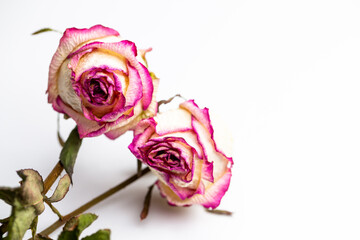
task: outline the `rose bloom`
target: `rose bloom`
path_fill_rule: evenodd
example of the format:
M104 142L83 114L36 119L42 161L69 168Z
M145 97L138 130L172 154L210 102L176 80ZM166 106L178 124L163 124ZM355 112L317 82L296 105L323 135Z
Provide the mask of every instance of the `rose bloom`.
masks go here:
M145 65L145 53L152 49L138 50L133 42L122 39L116 30L99 25L87 29L70 28L66 30L52 59L49 70L48 92L48 102L52 104L54 109L69 116L76 121L80 137L91 137L100 135L104 133L108 138L114 139L135 126L141 119L155 115L157 106L155 95L159 79L152 79Z
M159 180L157 184L163 197L165 197L170 205L183 206L187 206L195 204L200 204L207 208L215 208L219 205L222 198L229 187L231 175L232 159L225 154L225 150L229 152L231 148L232 138L224 131L214 132L213 124L210 120L208 109L200 109L192 100L180 104L179 108L161 113L153 118L142 120L135 129L133 142L128 147L134 155L144 163L158 176ZM217 127L223 127L221 124Z

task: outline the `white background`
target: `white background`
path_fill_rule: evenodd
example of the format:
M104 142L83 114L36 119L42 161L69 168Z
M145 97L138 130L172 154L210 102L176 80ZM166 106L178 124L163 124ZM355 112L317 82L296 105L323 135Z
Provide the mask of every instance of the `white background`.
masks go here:
M111 228L113 239L245 239L360 239L360 211L360 82L360 2L346 0L256 1L159 1L9 1L1 0L0 5L0 108L1 112L0 123L0 185L17 186L19 179L15 171L24 168L35 168L45 177L57 161L61 149L56 138L56 115L46 97L48 65L62 35L54 32L31 36L32 32L44 27L49 27L63 31L68 27L89 27L98 23L114 28L123 36L135 42L139 48L153 47L153 52L148 55L150 68L161 80L157 99L168 98L179 92L188 99L195 98L198 104L222 115L232 132L234 139L234 162L232 183L219 208L234 211L233 217L218 216L207 213L201 207L179 208L168 206L156 188L148 218L140 222L139 215L147 188L156 179L149 175L92 209L99 217L82 236L92 233L101 228ZM127 148L131 140L131 133L113 141L103 137L84 139L75 168L74 184L66 198L55 206L65 214L133 174L137 164ZM39 231L57 219L48 208L40 218ZM75 124L71 120L61 120L61 134L66 137ZM8 216L10 208L0 201L0 218Z

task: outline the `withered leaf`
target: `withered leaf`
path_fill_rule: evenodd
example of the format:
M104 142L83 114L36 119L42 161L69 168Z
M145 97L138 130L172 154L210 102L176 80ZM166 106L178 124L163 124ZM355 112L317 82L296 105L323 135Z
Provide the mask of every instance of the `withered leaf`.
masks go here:
M53 194L48 200L51 202L57 202L63 199L67 193L68 192L71 181L69 176L70 175L66 174L59 180L59 182Z
M69 176L72 183L72 176L74 167L78 153L79 150L82 142L82 138L81 140L78 133L77 127L75 127L70 134L64 145L64 146L60 154L60 162Z

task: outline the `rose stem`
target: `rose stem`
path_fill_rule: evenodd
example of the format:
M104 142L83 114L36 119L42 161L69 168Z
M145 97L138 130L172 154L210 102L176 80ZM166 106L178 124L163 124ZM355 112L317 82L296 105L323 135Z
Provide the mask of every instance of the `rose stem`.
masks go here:
M40 234L43 235L47 236L53 232L64 224L70 219L84 212L90 208L104 200L132 183L143 176L151 170L148 167L143 169L140 173L140 174L137 173L127 179L116 186L112 188L100 195L88 202L83 205L72 212L64 216L63 216L62 220L59 219L47 228L43 230Z
M45 195L48 191L50 188L54 183L58 177L59 177L63 170L63 167L59 161L56 165L45 180L44 182L44 186L43 195Z

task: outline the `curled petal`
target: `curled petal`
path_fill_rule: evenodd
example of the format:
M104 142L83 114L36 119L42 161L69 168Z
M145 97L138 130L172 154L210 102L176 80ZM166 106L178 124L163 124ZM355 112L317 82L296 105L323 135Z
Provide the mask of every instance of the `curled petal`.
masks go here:
M128 147L131 152L139 159L141 159L141 154L139 148L140 147L144 145L150 138L154 133L155 131L156 122L151 118L149 119L145 119L138 124L134 131L134 138L132 142Z
M148 67L147 59L146 58L146 54L151 51L152 51L152 48L147 48L149 49L142 49L138 50L140 56L143 61L145 66Z
M152 102L144 112L142 109L136 110L139 106L136 107L134 115L135 117L132 118L127 120L128 121L121 125L123 126L119 126L104 134L109 138L112 139L115 139L127 131L130 130L138 131L139 131L139 128L137 124L143 119L151 118L152 117L156 114L157 110L157 103L155 95L156 95L158 87L159 81L159 79L154 79L153 82L154 89L153 93Z
M214 177L213 173L214 171L214 167L213 163L205 160L203 164L202 177L203 179L213 183L214 181Z
M209 132L212 138L213 133L213 129L210 123L210 118L209 113L207 108L201 109L200 109L194 101L195 100L189 100L180 104L180 108L183 108L190 112L192 116L196 118L200 123L204 125Z
M63 36L60 41L59 46L51 61L49 69L49 74L48 91L47 89L48 95L48 102L50 103L54 102L57 95L56 77L58 70L64 61L72 51L82 43L89 41L89 40L102 38L108 36L119 36L118 32L110 28L105 27L100 25L96 25L88 29L83 29L71 28L66 30Z
M192 122L193 128L197 135L199 144L201 145L204 152L205 157L206 161L214 163L214 170L213 175L215 179L216 180L228 167L229 158L226 157L226 156L219 152L215 149L213 140L210 135L210 133L206 130L204 126L199 123L195 118L192 118Z
M95 136L100 135L105 132L105 129L103 125L101 125L94 121L92 121L84 117L82 113L77 112L63 102L59 96L56 100L56 105L61 111L61 112L65 113L73 119L77 124L80 137L81 138L89 136L90 134L97 135Z
M133 108L130 109L115 121L113 122L107 122L106 125L106 130L105 135L112 140L115 139L124 133L129 130L133 130L136 125L142 118L141 114L142 110L140 105L138 105Z
M176 109L172 110L157 114L156 118L155 116L155 121L158 123L156 127L156 132L161 136L171 133L182 132L193 129L192 128L191 123L191 114L187 111L183 109Z
M138 70L142 80L143 80L143 95L142 104L144 109L147 109L151 103L152 101L152 95L154 90L153 87L152 79L149 72L145 66L140 63L138 63L139 67L138 65L139 69Z
M157 182L157 185L159 188L162 196L166 198L170 205L179 206L187 206L195 204L200 204L207 208L215 208L219 205L222 198L228 189L230 183L231 175L231 171L229 168L225 173L218 181L211 185L205 188L204 194L196 194L191 197L192 198L182 199L172 191L170 187L160 181Z
M153 86L153 81L147 68L138 61L136 57L137 55L137 50L135 45L132 41L122 40L124 41L110 43L106 42L93 42L89 44L85 45L81 48L82 51L86 51L89 49L99 48L108 50L117 53L126 58L130 65L135 68L138 72L142 82L143 87L142 92L143 90L143 96L142 101L143 109L147 109L151 103L154 89Z
M129 75L129 79L131 79L127 88L127 90L125 94L126 102L126 106L133 106L143 97L142 88L143 88L141 79L139 73L130 65L128 65Z

